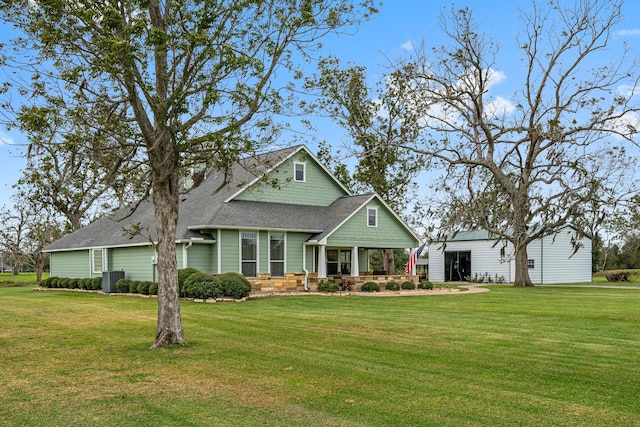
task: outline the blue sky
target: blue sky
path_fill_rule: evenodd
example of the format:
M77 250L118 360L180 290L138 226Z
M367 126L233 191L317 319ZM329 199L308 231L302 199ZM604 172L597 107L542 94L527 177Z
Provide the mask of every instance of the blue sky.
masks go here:
M350 61L368 68L369 78L372 83L381 77L389 58L401 57L412 43L419 44L423 39L428 46L436 45L444 40L438 24L438 17L442 10L451 6L451 0L386 0L377 16L362 26L356 34L328 38L324 44L324 53L330 53L339 57L343 63ZM500 41L501 52L496 65L503 78L495 89L506 97L513 93L519 80L516 75L518 56L515 46L515 37L518 29L522 28L518 15L517 6L527 7L530 1L478 0L455 1L458 7L469 6L485 34L493 36ZM0 205L10 205L11 185L15 183L25 162L23 157L25 138L20 133L0 128ZM631 0L624 6L624 22L615 28L617 32L609 48L613 55L625 42L632 48L635 55L640 56L640 23L637 19L640 14L640 0ZM347 140L344 132L333 126L327 126L325 121L319 128L318 138L327 140L339 145ZM0 23L0 42L10 38L14 32L10 26Z

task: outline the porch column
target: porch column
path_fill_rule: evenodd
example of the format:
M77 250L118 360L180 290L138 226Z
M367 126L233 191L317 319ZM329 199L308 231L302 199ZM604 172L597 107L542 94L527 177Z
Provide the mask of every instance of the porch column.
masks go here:
M326 278L326 246L324 245L318 245L318 278Z
M358 248L359 247L355 246L352 248L351 261L351 276L359 276L359 267L358 252Z

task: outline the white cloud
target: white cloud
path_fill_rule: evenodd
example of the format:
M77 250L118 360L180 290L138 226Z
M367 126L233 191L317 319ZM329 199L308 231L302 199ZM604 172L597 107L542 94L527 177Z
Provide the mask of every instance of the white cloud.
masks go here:
M615 121L614 126L615 131L622 135L626 136L628 138L636 139L637 141L638 136L634 134L634 131L640 130L640 115L636 112L627 112ZM619 139L623 136L618 136Z
M623 96L627 97L631 97L639 94L640 92L640 88L634 86L628 85L622 85L617 88L617 93Z
M13 139L8 135L5 133L1 131L0 132L0 145L13 145L14 143Z
M488 103L485 108L485 111L488 117L496 118L497 117L503 117L509 115L515 108L514 104L510 101L500 96L497 96L496 99Z
M506 75L504 72L490 68L488 71L488 79L489 87L502 83L506 79Z
M621 30L616 32L615 35L617 37L623 37L628 36L635 37L640 36L640 29L624 29L626 30Z
M413 43L414 42L410 40L406 42L400 45L403 50L412 51L413 51L415 47Z

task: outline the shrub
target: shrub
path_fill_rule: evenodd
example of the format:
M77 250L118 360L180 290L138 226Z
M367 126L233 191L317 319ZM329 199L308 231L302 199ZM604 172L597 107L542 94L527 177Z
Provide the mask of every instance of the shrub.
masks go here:
M130 284L130 280L126 279L123 278L118 280L115 285L116 291L116 292L121 293L127 293L129 292Z
M416 286L414 282L410 281L405 281L401 284L401 288L404 290L412 290L416 289Z
M378 292L380 291L380 287L378 283L374 282L365 282L361 287L361 291L364 292Z
M188 267L189 268L179 269L178 272L178 283L180 295L182 296L182 288L185 282L192 274L197 273L201 273L200 271L194 268Z
M149 294L149 290L150 282L143 281L139 281L137 287L137 293L145 295L147 295Z
M60 287L63 288L69 289L71 285L71 279L69 278L63 278L60 282Z
M223 293L223 288L219 279L208 274L198 272L193 274L184 281L184 296L190 298L204 299L215 298Z
M102 279L101 277L98 277L94 278L88 279L90 282L90 288L88 289L95 290L100 290L102 286Z
M426 289L430 290L433 289L433 284L429 281L424 280L426 281L422 281L418 284L418 288L421 289Z
M73 289L79 289L79 279L71 278L70 278L67 283L68 288Z
M229 272L223 274L218 277L222 286L223 295L235 299L241 299L249 296L251 289L251 285L247 279L241 274L233 272Z
M204 299L216 298L224 294L224 288L222 282L216 277L210 276L211 280L208 281L203 284L203 289L201 294L201 298Z
M400 289L400 285L396 282L392 281L385 283L385 289L391 291L396 291Z
M328 292L332 293L337 292L339 288L338 284L332 281L320 281L317 286L318 291L321 292Z
M53 281L57 278L53 277L49 277L49 278L44 279L40 282L40 286L46 288L52 288L53 286Z
M151 282L149 286L149 295L157 295L158 291L158 284L153 282Z
M139 282L137 281L133 281L133 280L129 282L129 288L128 292L131 293L137 293L138 286Z
M212 278L211 275L201 272L197 271L189 274L179 285L179 292L181 297L192 298L201 298L202 290L200 284L209 282Z

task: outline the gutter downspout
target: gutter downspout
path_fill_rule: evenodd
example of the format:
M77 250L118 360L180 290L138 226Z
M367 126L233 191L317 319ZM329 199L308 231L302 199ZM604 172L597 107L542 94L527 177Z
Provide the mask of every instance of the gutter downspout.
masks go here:
M306 267L306 250L307 244L305 241L303 244L303 252L302 257L303 265L302 265L304 273L304 277L303 281L304 287L304 292L308 292L308 277L309 273Z
M222 261L221 246L220 244L221 240L221 230L222 229L218 228L217 233L216 254L217 252L217 274L221 274L222 270L221 265Z
M183 268L187 268L188 266L188 257L187 253L188 249L192 246L193 242L194 241L190 241L186 244L187 245L183 244L183 258L182 262Z
M540 265L541 271L541 285L545 284L544 283L544 235L542 235L541 238L541 258L540 262L541 266Z

